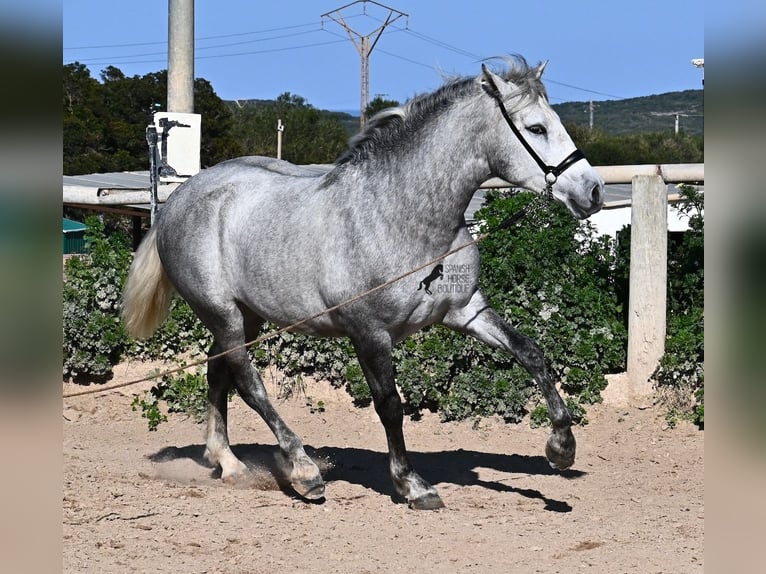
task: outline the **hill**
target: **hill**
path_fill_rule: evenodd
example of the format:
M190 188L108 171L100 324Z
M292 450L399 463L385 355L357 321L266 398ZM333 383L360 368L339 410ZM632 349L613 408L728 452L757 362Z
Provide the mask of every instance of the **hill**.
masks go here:
M649 132L665 132L674 130L675 114L680 114L680 130L690 135L704 136L704 101L703 90L687 90L685 91L618 100L594 101L594 127L606 135L626 135ZM565 124L589 125L589 101L554 104L553 107ZM350 137L357 133L359 126L359 116L345 111L319 110L324 114L338 119ZM236 103L237 107L273 105L273 100L240 100ZM234 102L227 102L231 107L235 106Z
M625 135L648 132L662 132L674 130L675 114L679 114L680 130L691 135L704 135L704 101L703 90L686 90L642 97L617 100L595 101L593 127L609 135ZM588 127L589 123L589 102L570 102L559 104L552 106L565 124L572 123Z

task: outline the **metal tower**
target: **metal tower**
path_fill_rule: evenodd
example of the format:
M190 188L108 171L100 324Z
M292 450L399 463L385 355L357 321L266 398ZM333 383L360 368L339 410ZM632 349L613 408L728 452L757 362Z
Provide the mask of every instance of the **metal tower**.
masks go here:
M321 15L321 19L328 18L343 27L360 55L361 67L360 126L364 125L366 121L365 111L369 103L369 57L385 28L400 18L409 16L404 13L373 0L358 0ZM350 27L346 22L341 11L360 3L364 4L364 10L366 15L366 4L370 3L387 10L388 14L383 24L368 34L364 35Z

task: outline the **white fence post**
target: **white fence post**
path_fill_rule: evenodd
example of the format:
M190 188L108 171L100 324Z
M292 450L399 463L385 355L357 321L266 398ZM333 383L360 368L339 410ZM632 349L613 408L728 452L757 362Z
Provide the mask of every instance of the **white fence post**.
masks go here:
M627 372L631 394L637 396L650 394L653 390L649 379L664 352L666 328L667 280L667 193L666 184L660 175L637 175L632 178L632 199L630 253L629 303Z

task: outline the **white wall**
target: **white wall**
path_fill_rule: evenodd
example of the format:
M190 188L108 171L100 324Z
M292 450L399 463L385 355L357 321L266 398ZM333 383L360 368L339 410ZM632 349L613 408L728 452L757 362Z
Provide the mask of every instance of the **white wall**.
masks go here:
M615 238L617 232L624 226L630 224L631 218L631 207L625 207L610 209L603 209L599 212L593 215L588 219L596 228L600 234L605 234ZM668 207L668 229L671 231L684 231L688 229L688 218L679 214L678 210L670 204Z

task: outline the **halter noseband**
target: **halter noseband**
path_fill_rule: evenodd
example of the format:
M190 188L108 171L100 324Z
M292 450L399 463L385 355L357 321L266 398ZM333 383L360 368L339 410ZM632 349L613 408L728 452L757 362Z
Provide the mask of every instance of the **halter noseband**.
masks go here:
M553 186L556 182L559 175L578 161L586 158L581 150L576 149L557 165L553 166L546 164L523 136L522 134L512 121L503 102L502 96L492 77L487 74L486 78L489 84L488 92L497 103L502 115L512 131L530 155L535 161L545 174L546 188L545 188L548 199L552 199Z

